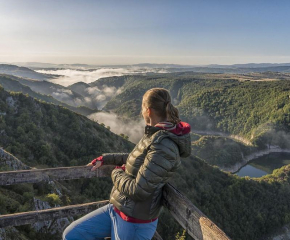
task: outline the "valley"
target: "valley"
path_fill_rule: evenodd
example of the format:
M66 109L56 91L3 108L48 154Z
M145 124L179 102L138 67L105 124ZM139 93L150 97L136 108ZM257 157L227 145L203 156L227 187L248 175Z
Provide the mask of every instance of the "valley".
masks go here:
M233 239L247 239L260 240L260 236L269 236L290 223L290 199L289 162L281 159L280 164L271 164L276 158L268 159L271 168L260 164L257 168L268 174L258 178L242 177L232 174L248 163L254 163L254 159L269 156L273 153L289 153L290 86L287 72L265 72L237 73L244 70L239 69L234 73L203 73L187 71L163 73L150 72L145 74L104 77L91 82L76 82L66 86L50 82L49 77L45 80L28 79L24 76L14 76L0 71L0 144L1 171L15 170L25 167L45 168L50 167L83 165L105 152L130 152L143 134L143 124L140 118L141 96L150 88L161 87L168 89L173 97L172 102L178 108L182 120L190 123L192 127L192 156L186 159L171 182ZM111 179L83 179L77 180L56 182L52 184L26 184L18 186L0 188L0 214L34 210L37 204L43 206L66 205L107 199L111 188ZM58 236L59 232L44 232L45 225L25 226L6 230L5 237L17 232L21 240L41 238L45 240ZM158 232L166 239L173 239L177 232L182 230L165 211L160 218ZM69 98L62 98L55 93L66 93ZM59 76L53 75L54 81ZM274 198L278 193L280 198ZM131 129L124 126L131 125Z

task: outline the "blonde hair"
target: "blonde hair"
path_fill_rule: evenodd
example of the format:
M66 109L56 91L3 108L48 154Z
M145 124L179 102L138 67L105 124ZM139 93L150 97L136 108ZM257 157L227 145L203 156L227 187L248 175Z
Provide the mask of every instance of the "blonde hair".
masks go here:
M158 116L174 124L178 124L181 120L180 121L179 114L177 108L172 105L170 93L166 89L162 88L152 88L147 91L143 96L143 101L144 107L152 108L157 111L156 112Z

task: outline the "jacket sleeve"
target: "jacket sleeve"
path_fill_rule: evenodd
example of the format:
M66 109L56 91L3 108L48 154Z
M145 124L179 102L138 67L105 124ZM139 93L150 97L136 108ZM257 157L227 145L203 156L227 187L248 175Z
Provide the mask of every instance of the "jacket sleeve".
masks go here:
M126 163L129 153L104 153L103 155L102 153L103 159L103 164L106 165L116 165L120 166Z
M113 183L116 188L126 196L134 200L139 201L143 201L147 198L153 193L155 189L160 188L166 183L171 175L170 171L175 170L177 165L180 164L179 156L179 152L177 146L172 141L167 138L163 138L160 143L153 143L150 147L144 160L144 162L139 169L137 176L134 178L122 170L120 169L114 169L111 174Z

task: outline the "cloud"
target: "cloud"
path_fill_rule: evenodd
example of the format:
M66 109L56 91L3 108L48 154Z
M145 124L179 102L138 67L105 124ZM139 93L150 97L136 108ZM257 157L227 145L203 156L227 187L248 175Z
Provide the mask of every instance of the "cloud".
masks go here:
M137 74L143 74L151 72L160 73L167 73L167 70L162 69L146 68L132 67L129 67L125 68L102 68L91 70L69 69L65 69L43 70L37 70L37 72L47 74L58 75L60 76L49 81L65 86L68 86L78 82L90 83L104 77L119 76Z
M59 75L49 81L51 82L65 86L68 86L78 82L90 83L102 78L114 76L130 75L135 74L143 74L151 72L160 73L164 73L168 70L152 68L128 67L124 67L122 68L110 68L88 69L62 69L38 70L37 72L48 74ZM51 95L57 99L73 106L78 106L83 105L95 109L95 108L102 109L111 98L121 93L123 89L122 88L110 87L104 85L101 87L89 87L79 94L83 95L83 99L76 99L72 97L71 98L68 96L73 94L70 90L64 91L56 91Z
M59 89L53 88L54 92L50 95L53 97L58 100L62 102L64 102L72 106L78 107L79 106L84 105L82 99L78 98L75 98L71 90L67 89Z
M100 89L97 87L89 87L85 89L85 92L90 95L91 101L92 102L96 105L98 109L102 109L109 100L114 96L121 93L123 88L109 87L107 85L103 85L101 89Z
M104 95L98 95L96 98L96 99L98 102L102 102L106 100L106 96Z
M85 90L88 94L92 95L96 95L102 92L101 91L98 87L88 87L90 88L86 88Z
M115 133L117 134L121 134L122 133L128 136L129 136L129 140L134 143L138 143L142 136L143 136L144 132L145 123L143 119L139 121L130 121L126 120L126 123L115 114L113 113L98 112L100 113L95 113L88 116L87 117L92 120L94 121L98 121L98 123L103 123L107 126L110 126L110 130Z

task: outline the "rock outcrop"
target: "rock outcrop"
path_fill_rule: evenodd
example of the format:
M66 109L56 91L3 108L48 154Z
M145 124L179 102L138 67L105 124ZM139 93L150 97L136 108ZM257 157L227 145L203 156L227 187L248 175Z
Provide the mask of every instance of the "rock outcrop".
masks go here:
M31 169L31 168L23 163L17 158L8 152L6 151L2 148L0 148L0 167L6 167L8 171L9 170L15 171L20 170L26 170Z

